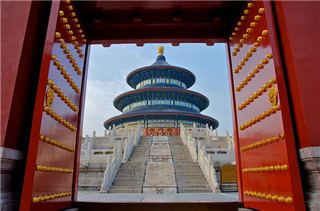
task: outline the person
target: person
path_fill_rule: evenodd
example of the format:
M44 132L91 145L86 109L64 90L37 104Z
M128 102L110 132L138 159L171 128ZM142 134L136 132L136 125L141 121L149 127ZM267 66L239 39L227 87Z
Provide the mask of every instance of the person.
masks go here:
M159 130L159 136L162 136L162 132L163 131Z

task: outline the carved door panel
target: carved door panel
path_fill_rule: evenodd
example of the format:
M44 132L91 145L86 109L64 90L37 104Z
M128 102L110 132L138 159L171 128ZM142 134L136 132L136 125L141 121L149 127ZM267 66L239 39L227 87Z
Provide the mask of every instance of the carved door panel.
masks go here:
M273 19L271 2L255 1L246 4L230 33L228 48L230 61L230 71L231 86L233 90L233 103L236 129L235 130L237 153L237 160L240 196L246 207L262 210L295 210L303 211L305 208L294 139L291 118L283 73L279 56L279 51Z
M81 128L80 123L84 95L85 79L84 74L86 62L86 52L88 49L86 37L85 33L76 11L72 2L68 1L53 1L52 4L50 18L48 23L47 34L38 87L30 140L28 156L22 196L20 208L21 211L36 210L59 210L70 206L73 196L75 180L74 173L77 155L76 151L80 145L77 141L81 135L79 132Z

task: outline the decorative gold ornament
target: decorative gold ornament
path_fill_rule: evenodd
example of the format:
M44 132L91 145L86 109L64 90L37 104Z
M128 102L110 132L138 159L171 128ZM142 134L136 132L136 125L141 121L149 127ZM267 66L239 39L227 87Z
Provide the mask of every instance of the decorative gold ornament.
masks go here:
M250 25L252 27L254 27L258 24L255 22L251 22Z
M251 48L248 50L252 53L256 52L257 51L256 48Z
M69 22L68 21L68 19L66 18L60 18L60 22L65 23Z
M66 29L70 29L71 28L69 24L64 24L63 28Z
M243 38L247 39L251 36L249 34L243 34Z
M248 33L252 33L253 31L253 29L251 28L247 28L246 31Z
M266 53L266 58L268 59L272 59L273 57L272 53L268 53L267 55Z
M260 47L262 45L258 42L256 42L252 44L254 45L252 46L256 47Z
M158 55L163 55L164 53L164 47L162 46L158 46Z
M60 38L61 36L62 35L58 32L55 32L55 36L56 38Z
M274 106L277 105L278 99L278 93L277 89L273 86L269 89L268 93L269 99L269 103L272 105L270 106Z
M263 36L267 36L268 34L268 30L263 30L262 33Z
M254 18L255 21L259 21L262 17L260 15L256 15Z
M70 5L65 8L68 10L73 10L73 6Z
M265 10L264 8L260 8L259 11L260 14L263 14Z
M51 55L51 60L54 60L52 61L57 60L57 56L55 55Z
M51 108L53 104L54 98L55 97L54 92L51 88L48 88L46 94L46 106L49 108Z
M64 16L64 12L61 10L59 10L59 16Z
M248 3L247 6L248 8L252 8L254 4L252 3Z

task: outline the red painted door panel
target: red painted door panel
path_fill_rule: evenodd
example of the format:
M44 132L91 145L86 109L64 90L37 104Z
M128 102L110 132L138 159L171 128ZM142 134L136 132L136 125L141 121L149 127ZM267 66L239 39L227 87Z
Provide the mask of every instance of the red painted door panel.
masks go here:
M295 210L303 211L305 208L292 127L291 119L282 69L279 57L279 53L274 26L272 10L270 2L255 1L247 3L230 33L229 42L229 52L234 102L237 130L238 165L238 178L241 178L240 184L241 196L246 207L262 210Z
M87 42L85 33L73 4L69 1L53 1L48 26L46 41L40 75L29 148L23 191L20 208L21 211L34 210L59 210L71 206L73 186L76 151L75 151L78 132L80 130L79 121L81 110L81 100L83 92L83 74L86 56Z

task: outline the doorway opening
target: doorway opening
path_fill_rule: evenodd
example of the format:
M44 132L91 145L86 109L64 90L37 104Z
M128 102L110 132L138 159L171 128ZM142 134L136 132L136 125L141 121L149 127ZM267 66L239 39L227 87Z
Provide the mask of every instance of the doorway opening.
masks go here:
M176 47L169 44L148 44L142 47L136 47L136 45L112 45L108 48L96 45L91 46L88 74L86 99L80 163L80 168L78 190L78 201L115 202L137 201L146 202L162 201L166 202L175 201L206 201L210 202L229 201L238 201L235 165L230 96L227 61L227 57L224 44L216 44L210 47L203 44L182 44ZM185 125L185 132L189 131L189 139L181 134L163 134L163 137L168 137L169 155L164 146L164 142L160 143L164 151L159 152L159 148L152 148L156 134L141 132L140 144L136 142L128 154L126 147L130 141L130 131L135 127L128 127L128 133L123 130L125 126L119 127L114 130L115 135L111 136L112 131L103 127L103 123L107 120L122 113L114 107L114 99L123 94L133 90L126 82L127 75L137 69L151 65L155 62L158 54L156 49L160 45L164 47L164 54L167 64L187 69L195 75L196 80L193 86L188 89L204 95L209 99L210 105L200 113L219 121L219 127L215 130L205 125ZM135 163L130 165L130 158L135 157L135 153L141 153L146 152L146 161L139 160L131 161ZM227 173L221 173L224 167L233 168L233 181L226 181ZM186 169L185 160L181 156L189 156L193 167ZM120 162L116 163L116 156L120 142L121 148ZM141 140L147 141L151 146L143 148ZM176 145L175 137L181 137L181 144ZM193 127L209 132L202 133L197 131ZM139 162L139 171L135 171L132 166L137 166ZM152 156L152 149L158 151ZM187 149L180 156L181 149ZM167 182L172 178L172 184ZM157 163L154 167L150 163ZM169 170L164 167L169 165ZM155 168L161 168L158 172Z

